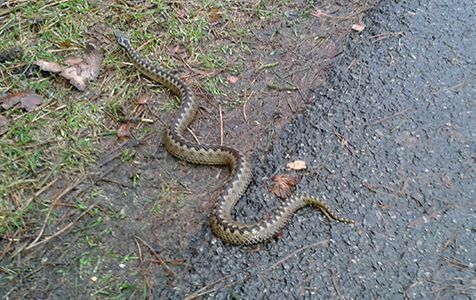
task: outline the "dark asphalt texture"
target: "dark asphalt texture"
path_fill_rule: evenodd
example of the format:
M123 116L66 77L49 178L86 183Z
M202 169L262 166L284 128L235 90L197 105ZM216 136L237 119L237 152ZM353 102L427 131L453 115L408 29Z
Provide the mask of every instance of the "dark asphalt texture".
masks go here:
M258 151L255 159L256 178L237 208L237 218L244 221L256 220L277 203L265 189L273 173L286 171L285 164L298 158L306 160L309 168L300 175L300 186L309 191L314 190L342 215L356 220L356 226L330 222L318 211L308 208L297 213L280 237L267 244L249 248L230 247L213 237L208 226L192 242L190 248L190 270L175 279L171 289L166 277L158 278L164 288L155 291L157 298L181 298L194 292L202 292L211 299L379 299L475 299L476 293L475 135L474 109L476 102L476 3L466 0L383 1L364 18L365 31L351 35L344 53L336 60L335 69L327 85L316 92L315 102L283 130L281 137L266 154Z

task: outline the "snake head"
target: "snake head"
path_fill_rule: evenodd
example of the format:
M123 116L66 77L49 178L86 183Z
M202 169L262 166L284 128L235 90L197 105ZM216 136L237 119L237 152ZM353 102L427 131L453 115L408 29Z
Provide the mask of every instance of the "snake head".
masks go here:
M125 48L130 48L131 46L130 40L126 37L124 33L119 30L116 29L114 32L117 42L119 45Z

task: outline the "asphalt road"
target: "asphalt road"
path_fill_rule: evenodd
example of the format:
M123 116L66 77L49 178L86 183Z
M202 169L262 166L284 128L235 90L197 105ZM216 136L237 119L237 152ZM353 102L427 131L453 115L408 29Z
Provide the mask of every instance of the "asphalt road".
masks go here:
M207 228L190 244L190 270L174 280L172 290L165 276L158 279L164 288L155 290L155 295L160 298L181 298L187 295L202 295L215 299L325 299L331 298L360 299L430 299L470 299L476 297L475 135L474 109L476 98L476 3L468 0L402 1L383 1L363 19L367 29L351 36L344 53L336 60L335 69L327 85L317 91L313 104L286 127L269 152L259 152L255 158L256 172L255 180L237 207L237 218L244 221L257 219L257 211L265 211L278 203L264 191L262 182L277 172L284 172L286 163L295 159L305 159L308 165L307 171L299 174L301 188L315 191L340 213L355 219L356 227L329 222L322 214L307 208L296 215L280 237L268 244L250 248L229 247L215 238ZM256 197L264 199L260 202L251 199Z

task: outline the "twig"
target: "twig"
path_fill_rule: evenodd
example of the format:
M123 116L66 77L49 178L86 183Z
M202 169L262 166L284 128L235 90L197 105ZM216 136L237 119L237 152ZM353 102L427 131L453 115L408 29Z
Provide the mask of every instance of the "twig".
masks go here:
M50 216L54 208L59 200L65 195L80 184L87 178L89 178L87 176L83 176L78 180L74 183L68 186L54 198L50 206L42 226L37 236L25 249L29 249L35 246L40 243L36 243L39 241L43 234Z
M201 144L198 138L190 128L187 128L187 129L191 134L194 138L197 143L200 144Z
M346 139L334 128L333 131L334 135L338 138L342 146L343 146L352 154L350 155L354 155L354 151L355 147L351 142Z
M97 206L98 202L95 203L89 207L74 220L58 231L52 235L46 238L39 242L34 242L30 243L26 248L25 246L25 250L28 250L45 243L58 236L65 232L69 229L77 222L86 214L92 209ZM15 252L18 253L18 252L19 251Z
M246 91L245 94L245 101L244 101L242 109L243 115L245 122L249 121L247 119L246 109L247 105L247 104L249 100L254 93L254 91L251 91L250 95L248 96L246 96Z
M272 68L278 65L278 62L274 62L276 63L271 63L262 65L257 69L256 73L257 73L264 69L268 68Z
M147 289L148 299L152 299L152 296L150 282L144 269L144 265L143 256L140 245L139 244L136 238L134 238L139 254L140 267L141 271L144 281L147 286Z
M175 275L175 273L169 268L165 262L156 252L153 248L153 247L149 245L149 244L139 237L135 235L134 236L135 238L141 241L144 245L148 247L152 255L158 260L160 264L163 268L166 273L169 277L174 277Z
M223 145L224 141L224 132L223 121L223 117L222 113L221 104L219 104L219 109L220 125L220 145Z
M264 274L285 262L291 258L298 255L304 251L310 248L315 248L321 246L328 247L329 245L330 240L322 240L322 241L311 244L306 245L294 251L280 259L276 262L270 266L265 269L264 271L260 272L260 274Z
M267 83L267 87L278 91L294 91L298 90L298 87L291 83L286 81L282 87L274 82L271 82Z
M331 275L331 280L334 288L340 300L341 299L345 299L342 295L338 287L337 277L336 270L333 268L330 269Z
M384 122L390 119L404 114L412 110L409 108L406 109L400 112L395 113L391 115L369 123L364 125L365 126L371 126L379 124Z
M230 278L243 273L253 268L257 268L256 264L255 266L251 266L241 270L225 276L218 279L205 286L193 293L185 297L184 300L188 300L195 299L199 297L207 294L217 289L218 288L211 288L214 286Z
M320 9L318 9L314 12L310 14L312 15L319 18L320 17L325 17L335 19L345 20L357 15L362 12L366 10L365 9L361 11L357 11L354 13L344 16L334 16L324 12Z
M233 284L247 280L256 275L266 275L270 271L290 259L300 254L304 251L308 249L317 247L322 246L328 247L330 240L324 240L316 243L306 245L298 249L283 257L274 263L266 267L263 271L245 276L239 280L233 281L226 287L229 287ZM259 269L264 267L264 265L255 265L236 272L220 278L205 286L193 293L185 297L185 300L195 299L199 297L210 293L218 289L220 287L214 287L218 284L229 279L245 272L251 269Z
M29 205L33 200L39 196L50 187L57 182L59 178L57 177L47 184L42 188L38 191L26 201L22 208L19 209L20 212L24 211Z
M403 36L404 31L400 31L398 32L388 32L372 36L371 36L367 38L373 42L376 42L387 38L394 37L399 37Z

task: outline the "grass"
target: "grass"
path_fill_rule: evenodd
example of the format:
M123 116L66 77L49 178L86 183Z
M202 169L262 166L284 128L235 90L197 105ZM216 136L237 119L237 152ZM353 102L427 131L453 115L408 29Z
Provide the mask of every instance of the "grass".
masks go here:
M24 54L11 61L0 64L0 95L32 90L44 99L43 104L34 112L26 112L18 107L0 111L0 115L8 119L8 130L0 136L0 234L5 251L1 253L0 259L6 266L1 269L12 282L24 273L8 257L15 249L16 241L31 242L45 225L50 235L72 218L86 214L87 219L72 232L80 238L65 238L62 242L84 252L68 266L55 271L67 281L79 273L79 283L90 295L115 298L126 298L143 293L144 284L137 269L124 271L113 266L140 259L130 250L126 258L106 243L116 231L104 225L111 220L122 221L128 217L121 209L91 202L108 203L104 192L94 186L88 193L73 194L69 202L54 201L58 189L67 187L80 178L89 178L98 172L94 165L118 144L116 134L121 119L136 117L156 119L156 116L164 116L167 122L180 105L180 101L161 87L145 79L128 63L128 59L115 43L112 32L115 27L123 30L144 56L155 63L192 80L199 74L198 84L209 96L211 102L231 107L242 103L242 98L236 91L232 93L225 74L237 74L247 67L246 57L252 56L253 29L259 28L262 23L280 19L280 8L292 5L291 1L257 1L247 4L236 4L232 1L218 1L202 0L183 2L147 1L139 5L128 5L126 1L108 1L104 3L84 0L58 1L39 1L13 0L0 3L0 53L19 45ZM103 51L104 59L98 80L90 83L87 92L79 92L59 76L45 74L32 67L38 59L60 63L68 56L80 55L87 41L94 41ZM162 215L170 202L179 207L183 206L184 194L168 182L161 184L160 192L151 209L153 215ZM150 126L142 124L132 126L132 136L140 141L163 125L159 121ZM133 164L138 153L125 147L119 151L119 162ZM158 103L141 106L133 102L144 92ZM130 178L133 187L142 187L142 174L134 173ZM99 23L106 31L94 30ZM137 197L132 193L124 191L131 198Z

